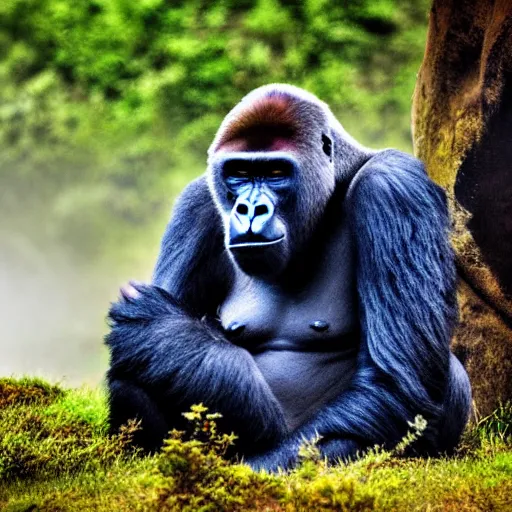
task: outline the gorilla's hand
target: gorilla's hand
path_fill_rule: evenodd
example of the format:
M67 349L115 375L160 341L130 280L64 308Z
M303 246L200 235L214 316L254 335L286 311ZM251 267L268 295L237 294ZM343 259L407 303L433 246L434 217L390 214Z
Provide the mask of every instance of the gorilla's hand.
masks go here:
M214 340L225 343L227 342L219 329L218 321L205 315L200 319L193 315L184 304L178 301L169 293L161 287L136 281L131 281L120 288L120 298L118 303L113 304L108 316L114 325L128 321L134 322L138 320L146 322L153 320L169 321L176 318L189 325L200 324L201 328L207 330Z
M114 326L129 322L134 322L138 320L145 321L155 320L165 315L171 315L176 314L177 308L181 307L173 297L163 289L153 285L131 281L120 289L120 300L112 304L109 314L109 318Z
M298 452L300 444L292 446L289 442L284 442L279 447L262 454L246 458L245 461L254 471L259 471L276 472L280 470L286 471L291 469L296 466L299 460Z

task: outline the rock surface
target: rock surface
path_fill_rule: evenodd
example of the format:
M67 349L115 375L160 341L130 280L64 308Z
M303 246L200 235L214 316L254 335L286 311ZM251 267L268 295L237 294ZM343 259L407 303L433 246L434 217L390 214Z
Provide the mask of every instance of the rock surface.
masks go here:
M512 2L508 0L435 0L430 14L428 39L423 63L418 76L413 105L413 132L416 155L425 162L430 176L446 189L451 199L455 226L454 242L461 279L460 289L461 322L454 340L454 349L468 369L472 383L477 417L491 413L501 402L512 399Z

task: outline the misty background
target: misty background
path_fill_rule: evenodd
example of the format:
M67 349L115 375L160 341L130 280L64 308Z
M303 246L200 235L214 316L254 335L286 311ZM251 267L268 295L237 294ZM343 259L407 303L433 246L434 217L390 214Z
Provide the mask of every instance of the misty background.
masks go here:
M188 181L204 172L207 147L223 117L245 93L268 82L287 82L306 88L328 103L350 134L371 147L391 146L411 152L410 119L411 98L425 43L429 0L310 0L300 1L258 0L189 1L159 0L2 0L0 10L0 375L34 374L71 384L101 382L109 360L101 340L108 329L104 317L121 284L130 279L149 280L173 201Z

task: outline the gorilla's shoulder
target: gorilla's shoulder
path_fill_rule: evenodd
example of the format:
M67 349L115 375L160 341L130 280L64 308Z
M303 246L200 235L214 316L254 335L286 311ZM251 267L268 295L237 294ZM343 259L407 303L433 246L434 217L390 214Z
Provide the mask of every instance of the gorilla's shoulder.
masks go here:
M188 184L177 199L173 208L171 216L162 240L160 257L157 263L157 269L163 260L167 266L167 261L170 257L175 258L178 253L183 254L183 259L191 259L193 252L203 252L206 248L222 243L222 221L211 196L205 175L203 175Z
M194 211L198 215L207 214L211 215L213 211L216 211L215 205L208 186L206 175L203 175L190 182L183 190L177 199L174 208L174 215L179 211L184 213Z
M413 156L394 149L387 149L377 153L364 164L354 177L349 187L347 197L352 202L356 202L363 205L393 203L398 209L406 203L412 203L420 207L424 207L429 204L434 208L443 209L446 200L444 191L428 177L423 163Z
M205 258L212 260L222 255L223 235L222 222L210 193L206 178L204 174L187 185L176 201L168 224L161 242L161 249L155 268L153 276L153 283L178 296L180 291L179 286L186 287L183 283L188 281L192 272L202 276L197 270L204 264Z
M184 226L184 229L193 229L200 232L217 232L222 229L222 221L209 189L206 176L202 175L191 182L187 185L177 199L173 208L170 225L174 226L174 228Z

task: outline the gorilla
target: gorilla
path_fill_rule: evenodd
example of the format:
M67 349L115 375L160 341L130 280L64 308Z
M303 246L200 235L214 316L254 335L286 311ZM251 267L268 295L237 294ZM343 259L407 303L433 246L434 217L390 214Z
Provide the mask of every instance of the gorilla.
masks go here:
M151 452L158 449L171 428L184 428L182 413L198 402L223 415L219 427L238 436L231 456L268 471L291 468L297 463L299 445L318 436L317 447L328 461L348 460L377 444L390 448L403 438L416 414L427 419L427 429L414 446L414 454L434 455L454 450L470 414L471 392L466 371L450 351L450 341L457 319L456 274L449 236L450 223L444 192L428 178L420 161L396 150L374 151L364 147L347 134L326 105L308 92L289 85L268 85L251 92L226 116L209 150L207 173L188 185L178 200L166 230L151 284L132 284L121 290L121 298L110 309L111 331L106 340L111 356L108 374L110 424L113 431L132 417L142 422L134 442Z

